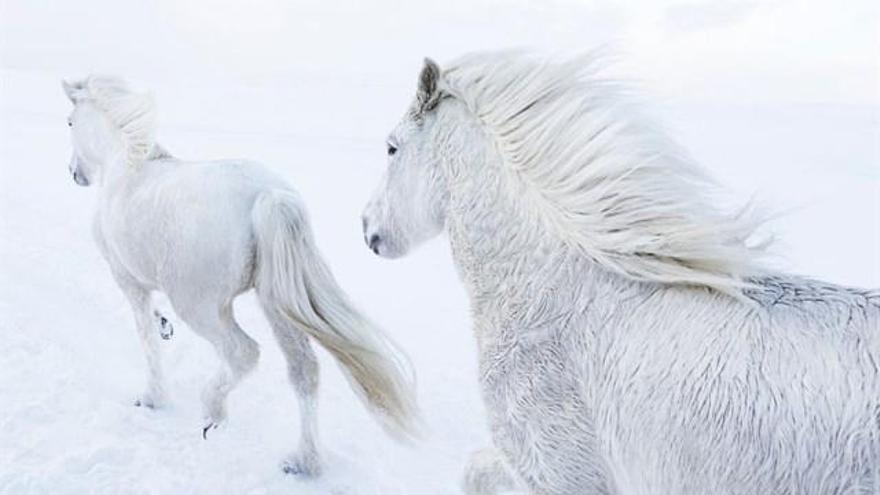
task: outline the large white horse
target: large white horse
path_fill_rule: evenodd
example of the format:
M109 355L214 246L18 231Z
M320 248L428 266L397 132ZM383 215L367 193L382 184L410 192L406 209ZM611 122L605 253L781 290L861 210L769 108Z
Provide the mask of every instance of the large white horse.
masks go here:
M155 107L150 95L136 92L118 78L92 77L63 86L74 107L68 121L74 146L70 170L77 185L99 185L99 199L93 225L95 239L117 283L131 304L149 368L147 390L135 404L157 408L164 399L157 339L170 334L166 319L151 308L150 291L164 291L178 315L197 333L213 345L223 364L202 395L206 419L203 434L226 418L226 395L257 363L259 346L237 324L233 315L233 299L253 287L286 357L289 375L299 399L301 418L301 446L284 464L284 471L306 475L318 475L321 466L316 445L316 394L319 368L307 335L321 343L341 365L354 390L392 435L407 435L415 412L414 383L404 355L347 300L316 249L306 211L295 190L258 164L241 161L187 162L175 158L155 143Z
M520 54L468 55L443 70L426 60L413 104L388 139L389 167L364 214L365 241L380 256L395 258L446 229L459 273L470 295L479 357L480 382L494 445L475 454L465 473L466 492L474 494L515 487L536 494L628 493L681 494L880 493L880 292L847 288L764 270L754 261L760 253L751 243L754 222L718 212L707 176L634 111L619 86L602 77L596 57L589 55L567 61L541 61Z

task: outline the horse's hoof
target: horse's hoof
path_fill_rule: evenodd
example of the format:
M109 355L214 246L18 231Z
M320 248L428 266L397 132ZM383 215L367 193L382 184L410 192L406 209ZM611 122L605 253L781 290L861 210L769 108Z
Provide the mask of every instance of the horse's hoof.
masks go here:
M165 317L161 317L160 322L161 329L160 334L161 338L165 340L170 340L174 334L174 327Z
M315 457L308 457L304 458L298 455L295 455L282 462L281 469L286 474L304 478L313 478L319 476L321 473L321 468L319 460Z
M154 311L154 315L156 318L158 323L160 336L163 340L170 340L174 334L174 328L170 321L165 317L161 315L158 311Z
M219 423L216 423L212 421L202 428L202 436L204 440L206 440L208 431L219 428Z

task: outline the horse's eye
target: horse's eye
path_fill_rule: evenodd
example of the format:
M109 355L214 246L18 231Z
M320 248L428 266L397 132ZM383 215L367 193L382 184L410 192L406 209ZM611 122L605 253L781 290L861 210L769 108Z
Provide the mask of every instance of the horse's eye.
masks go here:
M67 121L68 127L72 127L72 121L69 120Z
M389 143L388 145L387 143L387 152L388 156L392 156L396 153L398 149L393 145Z

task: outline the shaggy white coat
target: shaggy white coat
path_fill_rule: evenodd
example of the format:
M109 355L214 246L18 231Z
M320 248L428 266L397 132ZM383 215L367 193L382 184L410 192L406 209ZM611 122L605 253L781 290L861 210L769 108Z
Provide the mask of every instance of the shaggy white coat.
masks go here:
M512 488L535 494L777 494L880 493L880 294L762 270L759 243L752 241L754 222L721 213L715 206L711 181L656 129L634 111L618 85L602 78L593 55L559 63L508 53L466 56L443 71L429 60L422 71L415 102L388 138L389 167L364 213L365 237L371 248L384 257L399 257L443 230L448 233L455 262L470 296L479 358L479 378L494 445L475 454L464 475L468 494L488 494Z

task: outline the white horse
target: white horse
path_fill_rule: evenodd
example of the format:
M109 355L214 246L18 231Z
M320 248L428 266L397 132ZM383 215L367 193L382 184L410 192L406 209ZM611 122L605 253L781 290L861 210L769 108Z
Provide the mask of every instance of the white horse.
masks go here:
M284 462L285 472L316 476L322 467L316 445L316 394L319 367L307 336L314 338L337 359L353 388L389 433L398 436L410 433L415 412L414 381L402 352L350 304L316 249L306 211L295 190L260 165L243 161L187 162L173 157L155 142L155 105L149 95L136 92L120 79L94 76L63 86L74 107L68 120L74 149L69 170L78 185L98 184L99 200L93 224L94 237L116 281L131 304L149 368L147 390L135 404L157 408L164 399L157 338L171 334L165 318L151 308L150 291L164 291L182 320L213 345L223 364L204 392L205 434L226 418L225 399L234 386L254 367L258 359L258 345L237 324L233 315L233 299L253 287L287 360L289 375L299 399L301 422L301 448Z
M541 61L523 55L490 53L464 57L443 71L428 59L421 73L415 101L388 139L389 167L364 214L365 241L380 256L396 258L446 229L457 268L470 295L479 357L480 382L494 446L476 453L465 472L465 490L472 495L518 488L534 494L624 493L629 494L683 494L880 493L880 292L847 288L761 269L752 239L754 222L721 213L713 204L712 182L658 131L635 113L617 84L604 79L592 54L569 61Z

